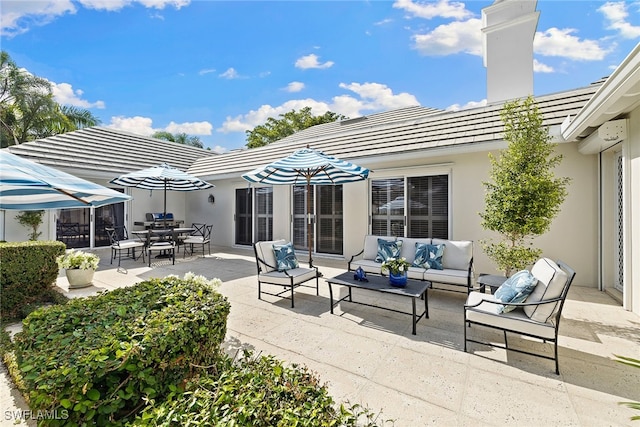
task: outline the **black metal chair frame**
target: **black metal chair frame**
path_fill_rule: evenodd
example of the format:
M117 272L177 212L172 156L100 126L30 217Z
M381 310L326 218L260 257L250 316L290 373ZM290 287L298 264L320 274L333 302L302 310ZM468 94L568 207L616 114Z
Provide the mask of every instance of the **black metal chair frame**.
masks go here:
M291 307L294 308L294 290L298 287L302 286L312 288L314 287L303 284L315 278L316 284L315 283L316 295L319 295L319 279L320 275L317 267L313 266L308 268L315 270L314 276L298 283L294 283L296 276L291 275L287 270L281 271L288 279L290 283L286 284L270 282L263 277L261 281L261 274L265 274L268 272L262 272L261 263L276 271L277 271L277 267L269 264L259 257L256 245L260 242L256 242L254 245L254 253L256 258L258 285L258 299L262 299L260 295L265 294L291 300ZM285 287L283 291L276 293L267 292L262 290L262 283ZM290 292L290 297L284 295L288 292Z
M122 251L126 250L127 254L124 258L130 258L137 261L141 257L145 263L145 247L144 243L138 240L133 240L129 239L127 230L125 226L118 226L116 227L106 227L105 230L109 238L111 247L111 265L116 256L116 251L118 254L118 268L121 265ZM136 257L135 250L140 247L140 255ZM121 235L118 235L118 230L122 230Z
M147 237L147 246L148 266L151 267L151 252L160 252L160 255L165 254L169 251L172 259L172 264L175 265L175 254L177 247L176 243L173 238L174 233L170 230L170 232L161 234L157 232L159 230L149 230Z
M491 325L476 321L468 320L467 312L472 311L481 312L475 308L484 303L504 305L504 303L497 301L482 300L478 303L472 305L464 304L464 322L468 325L464 329L464 351L467 352L467 342L471 342L489 346L528 355L555 361L555 371L559 376L558 347L558 334L562 311L569 288L576 274L573 269L563 262L558 260L556 262L559 267L567 273L568 277L559 297L532 302L516 303L508 303L507 305L519 308L559 302L559 306L553 315L554 333L554 338L549 338L523 332L516 329L503 328L495 325ZM540 353L536 353L514 348L508 346L507 336L507 332L539 339L544 343L551 342L554 346L554 353L553 357ZM467 328L474 324L503 331L504 339L504 345L476 340L468 337L467 332ZM529 319L528 322L534 324L542 324L535 320ZM505 316L502 314L490 314L483 311L483 314L498 316Z
M194 252L194 245L202 245L202 251L203 257L205 254L205 245L209 246L208 247L208 253L210 256L211 252L210 246L211 244L211 236L213 225L201 224L194 223L191 227L196 229L193 233L185 238L181 243L184 245L183 250L183 259L186 255L187 249L187 245L189 245L189 252L192 256ZM203 240L199 240L189 241L190 237L195 237Z

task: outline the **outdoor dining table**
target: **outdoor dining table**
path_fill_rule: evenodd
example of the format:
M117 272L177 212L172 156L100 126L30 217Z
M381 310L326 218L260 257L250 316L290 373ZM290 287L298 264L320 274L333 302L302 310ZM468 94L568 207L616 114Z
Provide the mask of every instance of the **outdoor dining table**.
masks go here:
M155 236L158 241L174 241L178 247L181 243L181 236L190 234L195 231L195 228L189 227L179 227L181 228L165 229L139 230L132 231L131 233L148 246L150 242ZM161 253L155 257L158 258L166 257L167 253Z

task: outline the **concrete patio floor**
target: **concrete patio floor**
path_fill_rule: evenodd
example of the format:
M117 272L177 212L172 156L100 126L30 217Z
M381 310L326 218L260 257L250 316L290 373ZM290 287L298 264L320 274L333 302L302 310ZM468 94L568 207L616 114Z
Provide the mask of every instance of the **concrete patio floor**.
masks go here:
M556 375L552 361L470 343L470 353L464 353L462 309L465 294L434 290L428 292L430 318L419 320L416 335L411 335L411 316L344 302L330 315L328 286L321 277L319 297L311 288L298 288L295 297L295 308L291 308L289 300L268 296L258 301L255 264L252 251L215 247L211 256L182 259L180 253L174 265L167 261L153 262L150 269L140 261L124 260L121 269L109 264L109 251L98 251L102 259L92 286L69 291L66 278L60 277L57 284L68 297L79 297L134 284L147 278L191 272L224 281L219 291L230 299L231 305L225 348L231 352L244 348L273 355L284 361L306 365L325 382L335 400L363 404L386 419L394 419L396 426L408 427L432 425L461 426L496 425L542 426L631 426L630 417L640 414L618 403L622 401L640 401L640 371L614 361L614 354L640 358L640 317L624 310L606 294L580 285L579 271L565 305L559 338L560 376ZM17 392L10 389L4 368L0 375L0 405L4 410L27 409ZM354 299L410 311L410 301L354 290ZM335 275L347 268L344 261L318 258L314 261L326 278ZM502 333L474 326L469 334L502 343ZM510 336L510 345L533 348L541 347L531 340ZM338 288L341 297L347 290Z

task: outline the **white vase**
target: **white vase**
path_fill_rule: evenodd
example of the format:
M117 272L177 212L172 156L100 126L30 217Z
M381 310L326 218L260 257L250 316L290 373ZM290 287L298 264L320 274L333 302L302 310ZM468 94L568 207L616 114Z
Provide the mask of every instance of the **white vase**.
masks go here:
M82 269L67 269L65 271L69 284L69 289L79 288L86 287L91 285L95 271L94 269L81 270Z

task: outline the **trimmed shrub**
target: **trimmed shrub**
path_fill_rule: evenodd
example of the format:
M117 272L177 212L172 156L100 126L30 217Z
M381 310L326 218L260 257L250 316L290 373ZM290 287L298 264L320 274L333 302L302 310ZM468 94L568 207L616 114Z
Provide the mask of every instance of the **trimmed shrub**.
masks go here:
M226 321L230 307L226 299L216 291L212 282L189 273L182 279L173 276L145 281L131 287L119 289L93 297L71 300L68 304L40 309L29 315L23 322L23 331L15 336L16 358L28 390L28 399L32 409L54 411L68 415L67 420L46 420L40 425L121 425L145 406L149 400L164 396L188 380L199 366L212 366L220 355L220 345L226 335Z
M1 319L5 321L22 318L37 306L45 302L59 302L53 289L54 284L59 272L56 261L56 257L64 253L66 248L65 243L54 241L30 241L28 242L6 242L0 243L0 309Z
M172 387L171 392L161 401L151 403L128 425L149 427L233 425L242 426L374 426L386 423L367 409L357 405L337 407L325 385L321 385L317 377L306 368L295 365L287 367L272 356L254 357L251 352L245 351L243 360L235 361L227 356L222 357L215 369L204 370L201 376L186 383L184 387Z

